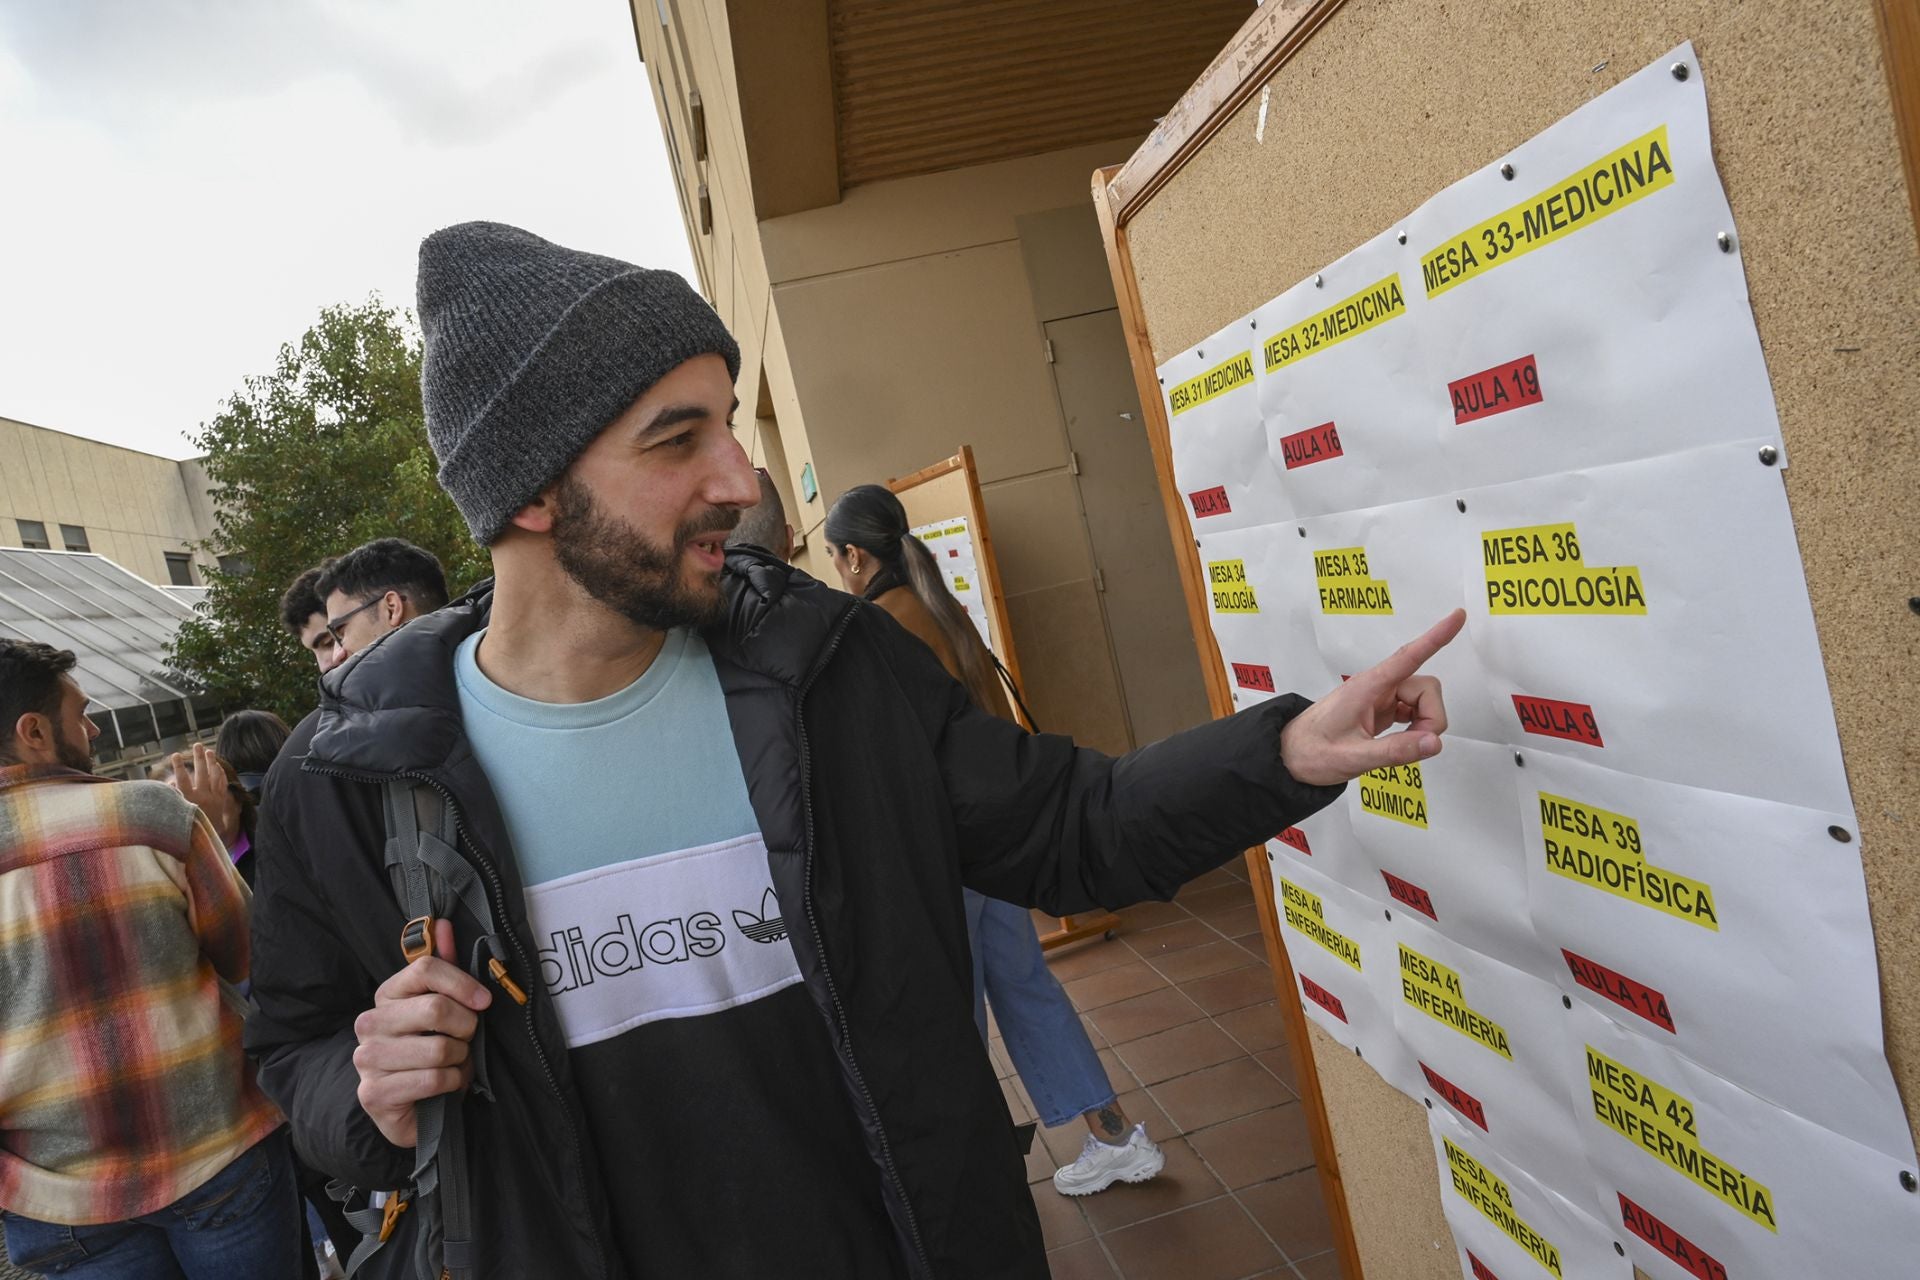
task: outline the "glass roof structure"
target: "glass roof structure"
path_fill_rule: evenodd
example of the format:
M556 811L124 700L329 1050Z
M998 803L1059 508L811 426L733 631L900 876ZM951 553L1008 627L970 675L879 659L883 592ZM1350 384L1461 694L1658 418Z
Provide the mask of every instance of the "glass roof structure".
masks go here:
M166 655L179 625L194 614L192 606L97 554L0 547L0 636L37 641L73 651L78 659L74 677L89 696L88 714L101 730L100 747L134 748L213 726L221 718L214 702L167 666Z

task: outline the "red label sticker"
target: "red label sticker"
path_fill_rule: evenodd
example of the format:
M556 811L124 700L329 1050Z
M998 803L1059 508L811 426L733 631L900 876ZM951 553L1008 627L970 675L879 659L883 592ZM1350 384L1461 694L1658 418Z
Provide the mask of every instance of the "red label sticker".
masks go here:
M1271 669L1264 665L1245 664L1236 662L1231 664L1237 684L1243 688L1271 693L1276 691Z
M1500 1280L1491 1270L1469 1250L1467 1252L1471 1273L1475 1280Z
M1313 854L1306 836L1298 828L1290 827L1278 833L1277 840L1308 856Z
M1597 962L1562 948L1562 953L1574 979L1579 985L1670 1032L1676 1032L1667 999L1662 993Z
M1443 1077L1421 1061L1420 1068L1429 1085L1457 1112L1484 1131L1488 1130L1484 1107L1479 1100Z
M1437 921L1437 914L1430 896L1426 890L1383 869L1382 874L1390 894L1393 898L1407 906Z
M1329 422L1283 437L1280 442L1286 469L1292 469L1344 456L1335 422Z
M1345 1024L1347 1019L1342 1002L1335 996L1304 975L1300 975L1300 980L1303 991L1308 998Z
M1728 1280L1728 1272L1724 1265L1647 1210L1618 1192L1623 1223L1631 1231L1678 1265L1701 1280Z
M957 548L950 548L947 553L950 558L958 558L959 554Z
M1524 732L1600 747L1604 744L1593 709L1590 705L1516 694L1511 699Z
M1231 513L1231 509L1225 488L1221 485L1209 489L1193 492L1189 496L1196 518Z
M1448 384L1456 424L1463 424L1542 402L1543 394L1534 355L1529 354L1518 359L1468 376Z

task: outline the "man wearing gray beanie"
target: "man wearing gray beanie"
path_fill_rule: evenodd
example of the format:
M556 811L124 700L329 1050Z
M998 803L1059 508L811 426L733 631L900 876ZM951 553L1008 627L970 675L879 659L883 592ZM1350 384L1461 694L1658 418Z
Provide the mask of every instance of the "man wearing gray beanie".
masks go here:
M1331 801L1360 771L1434 755L1446 723L1437 683L1415 670L1459 629L1458 614L1315 705L1290 694L1116 760L979 712L931 654L884 615L751 547L722 548L759 486L731 429L739 351L715 315L678 276L560 247L509 226L470 222L428 236L419 257L424 403L441 482L494 562L495 579L372 645L323 679L321 707L299 727L266 782L254 916L252 1052L306 1159L353 1189L383 1192L361 1276L1044 1278L1049 1269L1014 1130L974 1024L961 886L1061 915L1159 898Z

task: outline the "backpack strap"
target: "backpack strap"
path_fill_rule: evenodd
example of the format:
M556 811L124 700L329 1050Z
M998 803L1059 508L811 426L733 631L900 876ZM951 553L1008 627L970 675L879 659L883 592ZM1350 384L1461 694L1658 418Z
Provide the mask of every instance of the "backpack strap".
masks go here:
M989 646L988 655L1018 710L1025 719L1028 729L1036 734L1041 732L1040 727L1025 704L1018 686L1009 670Z
M383 784L387 837L384 857L398 897L410 918L401 940L407 954L431 954L434 921L449 914L457 901L481 924L482 933L471 954L468 971L481 979L485 964L501 965L500 948L490 905L475 870L457 852L458 833L451 807L434 787L396 778ZM416 1103L417 1134L412 1182L415 1198L434 1195L442 1231L442 1275L448 1280L470 1280L474 1273L470 1174L461 1098L442 1094ZM481 1037L477 1031L472 1050L476 1083L486 1094ZM355 1262L364 1261L381 1241L369 1238L355 1252Z

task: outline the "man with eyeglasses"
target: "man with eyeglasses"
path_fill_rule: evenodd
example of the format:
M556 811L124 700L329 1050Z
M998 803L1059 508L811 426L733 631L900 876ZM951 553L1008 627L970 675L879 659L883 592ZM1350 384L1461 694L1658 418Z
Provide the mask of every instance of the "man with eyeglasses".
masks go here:
M326 608L326 632L332 637L339 663L414 619L437 610L447 604L448 592L443 568L435 555L403 539L390 537L373 540L336 559L321 575L315 587Z

